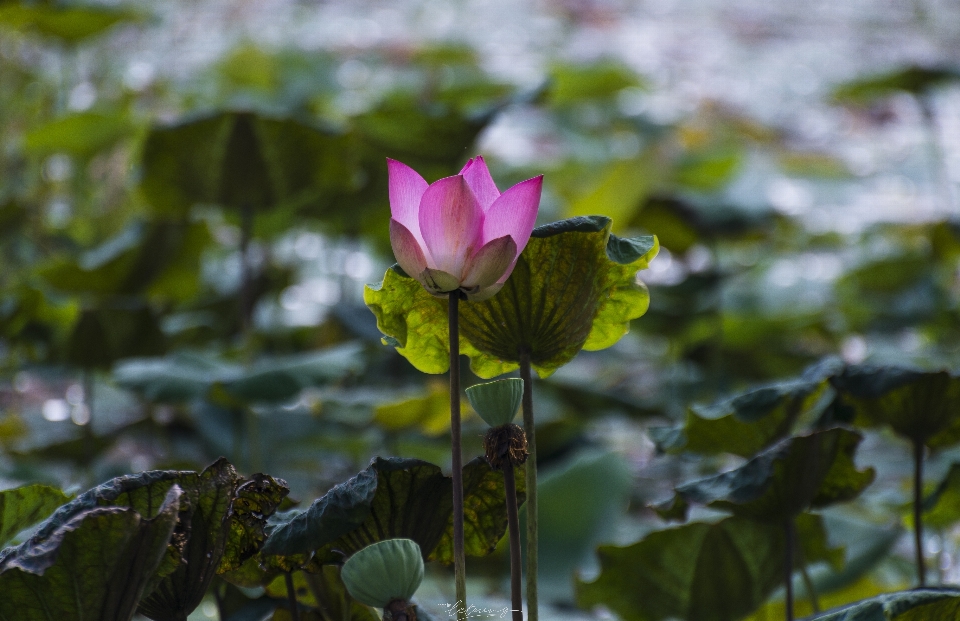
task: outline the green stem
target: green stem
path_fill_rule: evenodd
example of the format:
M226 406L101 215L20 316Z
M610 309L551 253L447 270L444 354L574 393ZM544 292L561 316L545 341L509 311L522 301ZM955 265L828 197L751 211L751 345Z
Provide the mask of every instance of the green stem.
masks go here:
M523 350L520 354L520 372L524 387L522 402L524 429L527 441L528 455L525 468L527 533L527 575L526 579L527 593L527 621L538 621L538 510L537 477L537 454L533 407L531 364L529 352Z
M512 617L513 621L523 621L522 606L522 578L519 521L514 468L512 464L506 464L503 469L504 485L509 532Z
M786 591L785 602L785 613L787 621L793 621L794 617L794 598L792 581L794 562L793 560L795 544L795 526L793 516L785 518L784 525L785 545L784 582Z
M87 410L87 421L83 428L84 451L87 462L87 466L91 468L95 457L96 445L96 440L93 426L94 420L94 371L89 368L85 368L82 373L83 395L83 400Z
M451 438L453 492L453 530L454 562L458 621L465 621L467 608L466 597L464 526L464 497L462 473L461 426L460 413L459 308L459 290L449 292L448 314L450 355L450 392Z
M923 462L923 442L915 439L913 444L914 462L914 495L913 504L914 516L915 546L918 580L920 588L925 586L925 567L923 549L922 496Z
M252 269L249 259L249 247L252 237L254 216L253 207L250 203L244 203L241 207L241 234L239 250L240 256L241 279L239 297L239 303L241 330L243 336L247 338L251 325L253 298L253 285Z
M818 595L814 584L809 574L805 560L803 559L802 550L798 550L799 562L799 567L801 574L814 615L820 613L821 611Z
M293 621L300 621L300 614L292 574L291 572L285 572L285 578L287 594L291 616Z

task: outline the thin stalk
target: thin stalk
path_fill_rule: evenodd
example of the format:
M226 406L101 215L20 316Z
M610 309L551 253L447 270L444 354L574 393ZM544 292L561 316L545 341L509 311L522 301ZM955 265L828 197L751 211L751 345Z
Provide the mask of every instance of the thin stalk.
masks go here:
M292 574L291 572L285 572L285 578L288 601L291 614L293 621L300 621L300 616Z
M525 502L527 522L527 575L526 579L527 595L527 621L538 621L538 504L537 481L537 454L533 407L533 399L530 354L526 351L520 351L520 372L524 387L522 402L524 429L527 441L528 456L525 470L526 498Z
M913 504L914 516L915 546L918 580L920 588L925 586L925 567L923 549L922 494L923 464L923 442L915 439L913 443L914 463L914 495Z
M795 533L795 526L793 516L784 519L785 549L784 582L786 591L785 602L785 612L787 621L793 621L794 617L794 597L792 579L794 563Z
M304 575L308 586L318 605L318 610L322 621L339 621L333 617L333 613L329 608L329 595L322 589L319 575L305 572ZM346 589L341 587L340 595L341 615L341 619L349 620L349 606L345 606L345 599ZM344 613L344 608L348 611Z
M802 556L802 549L797 552L800 557L799 567L804 584L807 592L807 596L810 602L814 614L820 613L821 609L817 592L814 584L810 577L806 563Z
M95 435L93 427L94 407L94 371L88 368L83 370L82 376L83 392L83 400L87 410L87 420L83 428L84 450L88 466L91 466L95 456Z
M453 530L454 562L458 621L464 621L467 615L465 568L464 524L464 496L462 474L461 425L460 414L459 308L459 289L449 293L448 314L450 353L450 392L451 438L453 491Z
M522 606L522 578L519 521L517 500L514 468L512 464L508 464L503 467L504 484L509 534L510 557L512 621L523 621Z
M241 329L243 335L247 337L251 324L251 318L253 302L252 277L252 270L249 258L249 247L252 236L254 217L253 207L248 203L244 203L241 208L241 234L239 251L240 255L241 278L239 298Z

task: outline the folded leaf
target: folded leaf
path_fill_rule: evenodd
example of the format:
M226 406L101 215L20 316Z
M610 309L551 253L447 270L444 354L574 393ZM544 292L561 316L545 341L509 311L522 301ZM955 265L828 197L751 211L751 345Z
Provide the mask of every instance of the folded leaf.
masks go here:
M167 547L178 521L181 493L178 487L172 486L157 504L153 515L143 514L131 507L105 507L71 503L70 510L62 509L44 523L35 535L19 547L6 549L0 555L0 618L22 621L78 621L94 619L116 621L129 621L133 616L142 593L166 555Z
M858 472L852 458L863 436L850 430L837 428L789 438L762 452L738 468L718 475L678 486L673 500L658 507L658 512L667 519L685 519L688 505L694 503L730 512L739 516L778 523L812 508L819 508L855 498L873 481L876 472L871 468Z

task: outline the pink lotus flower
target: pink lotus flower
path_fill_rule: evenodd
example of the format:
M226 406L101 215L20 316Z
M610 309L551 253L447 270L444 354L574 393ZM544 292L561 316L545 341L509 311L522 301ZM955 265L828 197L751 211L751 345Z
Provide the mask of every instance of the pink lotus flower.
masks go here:
M389 194L392 216L390 224L391 243L398 263L407 274L416 279L432 294L442 296L459 289L471 300L483 300L497 293L512 271L517 259L529 240L535 221L541 193L542 175L516 184L501 195L481 156L469 160L459 174L428 184L415 170L400 162L388 158Z

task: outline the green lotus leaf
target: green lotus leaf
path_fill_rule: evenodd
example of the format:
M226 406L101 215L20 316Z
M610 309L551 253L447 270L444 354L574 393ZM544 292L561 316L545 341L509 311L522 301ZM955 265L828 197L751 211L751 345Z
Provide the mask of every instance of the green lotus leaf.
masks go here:
M521 352L528 351L533 366L543 378L571 360L581 349L598 350L611 346L628 331L630 321L644 314L649 304L648 291L637 281L636 272L646 268L659 249L656 237L620 238L610 234L611 220L601 215L569 219L536 228L502 290L488 301L463 303L460 307L460 352L470 357L473 372L483 378L493 377L518 368ZM392 345L419 370L426 373L444 373L449 367L449 352L446 302L429 295L418 283L394 267L386 272L383 282L365 287L364 300L377 317L378 327L385 336L384 343Z
M138 602L152 578L167 557L168 545L178 521L181 491L173 484L158 500L151 513L144 514L132 507L90 505L75 501L64 506L48 519L30 539L17 547L4 550L0 557L0 618L22 621L77 621L93 619L113 619L125 621L133 617Z
M755 388L725 400L706 406L695 406L690 409L683 424L675 427L663 427L651 429L651 435L660 449L669 452L688 451L703 454L729 453L747 457L792 434L798 426L819 414L829 388L825 367L816 367L797 380L775 383Z
M422 582L424 573L424 566L420 548L415 542L409 539L387 539L370 545L351 556L344 564L341 571L341 577L350 595L364 604L378 608L384 608L394 599L410 600Z
M427 559L449 562L452 533L452 480L444 475L438 466L416 459L376 458L369 467L351 479L335 487L305 510L272 530L263 554L288 556L316 551L314 564L343 562L341 553L352 554L377 541L394 538L406 538L416 542ZM464 466L465 541L467 554L479 556L491 553L506 530L506 515L502 476L478 457ZM523 488L518 486L519 501L523 501Z
M58 507L69 501L70 497L65 494L60 490L46 485L34 484L6 490L0 492L0 546L4 545L20 532L48 517Z
M180 521L187 525L180 562L172 573L163 577L155 588L142 599L138 608L139 613L156 621L183 619L199 606L215 574L223 554L229 529L234 495L242 479L228 462L222 458L201 472L182 472L176 479L176 483L183 491L183 501L187 506L181 509Z
M511 423L520 407L523 392L523 383L521 379L515 378L508 378L491 382L475 384L465 390L466 395L473 408L490 427L497 427Z
M855 425L867 427L887 426L900 436L931 448L940 448L960 443L960 378L945 371L926 371L897 367L863 366L849 367L832 381L835 387L842 395L843 402L855 411Z
M296 208L317 203L324 197L339 191L344 179L349 179L348 158L343 157L344 138L291 120L267 118L246 112L225 112L150 131L143 149L141 191L152 207L160 213L185 214L196 203L215 204L234 209L265 209L283 206Z
M694 523L652 533L639 542L626 547L602 546L597 550L602 572L594 582L577 582L577 603L582 607L604 605L626 621L658 621L675 618L690 621L738 621L762 604L783 581L785 540L782 525L761 523L734 515L714 524ZM797 519L798 540L805 560L810 563L822 560L836 562L838 554L826 544L826 534L819 516L804 514Z
M920 95L926 94L936 88L960 80L960 72L955 68L910 66L905 68L844 83L834 90L833 96L836 101L843 103L868 104L877 99L904 92Z
M95 112L79 112L66 115L31 129L24 138L24 147L28 151L40 154L46 154L58 152L66 152L76 156L89 156L111 145L129 133L133 129L129 120L122 113L106 114ZM2 9L0 9L0 21L2 21Z
M937 486L933 493L925 498L923 504L923 524L936 529L946 529L960 520L960 463L954 462L943 479ZM906 517L912 523L912 514Z
M10 2L0 7L0 23L18 30L31 31L70 43L75 43L87 38L99 35L120 22L138 18L137 13L105 6L63 6Z
M721 474L678 486L674 498L657 509L665 519L685 519L689 504L694 503L730 512L735 515L781 524L784 520L812 508L820 508L855 498L874 480L874 469L857 470L852 457L863 436L850 430L837 428L789 438L765 450L738 468Z
M258 553L267 539L267 521L290 491L284 480L259 473L251 476L237 487L231 508L228 533L224 549L224 553L216 572L221 574L240 568L249 559Z
M811 617L809 621L943 621L960 618L960 590L953 588L926 588L885 594L844 607L840 609Z

